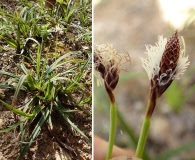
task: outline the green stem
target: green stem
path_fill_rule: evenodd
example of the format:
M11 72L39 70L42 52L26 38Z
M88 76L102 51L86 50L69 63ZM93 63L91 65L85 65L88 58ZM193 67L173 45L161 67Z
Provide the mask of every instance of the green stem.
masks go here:
M106 160L110 160L112 153L114 142L116 130L117 113L116 105L115 101L114 103L111 103L110 106L110 123L109 138L108 150L107 153Z
M157 95L157 91L153 87L150 91L148 104L147 106L144 122L143 122L141 131L136 150L136 157L141 158L142 158L142 157L144 150L146 142L148 135L148 133L150 125L150 120L152 116L152 114L154 110L156 105Z
M141 158L142 158L142 157L144 150L146 142L148 135L148 133L150 125L150 118L147 118L147 116L144 120L142 127L141 133L139 138L138 145L136 151L136 157Z

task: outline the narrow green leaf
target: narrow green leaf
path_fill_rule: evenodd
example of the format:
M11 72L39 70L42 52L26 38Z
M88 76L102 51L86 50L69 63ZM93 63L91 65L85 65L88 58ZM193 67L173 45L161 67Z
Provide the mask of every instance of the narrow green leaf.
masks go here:
M13 78L19 79L19 77L18 76L8 72L1 70L0 69L0 74L6 75Z
M37 55L36 68L36 72L38 77L39 77L40 71L41 61L41 57L42 47L39 43L38 48Z
M27 83L29 88L32 90L34 90L36 87L36 80L35 82L34 77L31 76L33 75L28 74L26 80Z
M8 132L13 129L14 129L22 123L23 123L27 120L29 119L27 118L23 118L23 119L16 123L12 125L5 129L0 130L0 133Z
M71 54L75 54L79 52L69 52L65 54L59 58L51 65L50 65L46 71L47 74L51 73L56 67L58 65L59 68L59 64L58 63L60 62L65 58L71 55Z
M20 127L21 137L21 141L24 141L24 139L26 136L24 135L28 134L28 130L30 125L34 122L35 118L39 115L40 111L45 107L42 107L38 105L39 106L36 106L32 112L34 116L29 120L27 124L23 125L22 124L24 123L21 123Z
M72 122L71 121L68 117L68 115L63 113L62 111L61 113L61 108L63 108L57 105L56 107L63 119L75 129L79 134L83 136L88 143L90 143L89 139L76 125ZM60 105L59 102L58 104Z
M17 48L17 46L16 42L12 41L8 40L10 41L7 40L6 42L10 47Z
M171 157L177 156L183 152L188 150L191 149L195 149L195 141L191 141L191 142L178 146L180 147L175 148L163 153L155 158L157 160L170 160Z
M40 134L41 128L45 121L47 120L50 113L50 112L49 108L46 108L45 112L43 112L41 117L39 121L35 127L28 140L30 142L26 144L25 144L20 153L19 158L18 156L17 160L21 160L24 156L28 150L30 146L33 142L38 136Z
M22 87L23 83L25 80L27 76L28 75L22 75L20 78L16 87L16 90L13 97L12 104L10 105L14 106L17 99L18 94L20 90Z
M92 99L92 95L88 96L88 97L84 99L82 98L78 105L80 106L84 106L82 105L89 103Z
M23 72L27 75L28 74L28 70L23 63L20 65L20 66Z
M16 114L18 114L25 117L32 117L33 115L34 114L29 114L22 111L13 107L5 102L1 100L0 101L5 107L9 109Z
M11 85L0 85L0 88L3 89L13 89L15 88Z
M89 139L77 126L70 120L66 114L62 114L62 112L60 112L60 113L65 121L69 123L79 134L80 132L80 136L81 134L89 144L90 143Z

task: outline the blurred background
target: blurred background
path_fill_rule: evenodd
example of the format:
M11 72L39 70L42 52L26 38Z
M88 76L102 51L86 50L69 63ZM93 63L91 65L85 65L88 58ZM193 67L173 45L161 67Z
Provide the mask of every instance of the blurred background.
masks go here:
M145 160L195 160L195 115L195 67L194 61L195 43L195 0L156 0L119 0L94 0L94 44L111 43L116 50L122 54L128 52L131 58L131 64L126 63L124 67L129 72L122 72L120 76L120 80L115 93L119 114L115 144L121 147L128 148L135 148L137 138L139 135L143 118L145 112L149 90L149 81L146 73L142 67L140 57L145 58L145 44L155 45L160 34L169 39L177 28L180 36L184 36L186 47L186 53L189 57L191 64L183 76L179 80L175 80L163 96L158 101L152 118L149 136L147 143ZM103 86L98 87L94 84L94 133L108 141L109 119L109 103Z

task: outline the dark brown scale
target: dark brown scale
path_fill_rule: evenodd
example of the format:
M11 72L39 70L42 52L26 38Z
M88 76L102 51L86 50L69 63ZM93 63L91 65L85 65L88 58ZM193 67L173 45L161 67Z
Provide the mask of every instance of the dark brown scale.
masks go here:
M180 47L178 36L177 30L174 35L170 38L165 47L165 51L164 51L160 65L160 76L163 73L168 73L166 72L171 70L174 71L177 65L178 59L179 59Z
M105 81L108 86L111 90L114 90L116 86L118 83L119 78L118 71L117 69L111 69L110 72L109 70L105 76Z
M158 77L159 75L158 79L164 73L168 74L159 81L160 82L156 82L157 79L155 79L156 85L157 83L156 90L157 96L160 97L166 90L171 84L173 80L173 76L177 73L175 72L174 72L178 62L180 50L180 46L178 36L177 30L174 35L170 38L165 47L164 53L163 54L162 59L160 63L160 71Z
M99 73L100 71L101 76L104 80L106 89L111 91L115 89L115 88L118 83L119 77L118 73L118 69L114 67L113 67L115 62L113 61L109 61L109 62L105 67L105 65L101 63L101 59L102 57L96 55L98 54L94 53L94 64L98 64L95 67L95 68Z
M95 53L94 55L94 64L98 64L99 65L95 66L95 69L100 72L102 78L104 79L106 70L104 65L101 63L100 64L101 60L99 58L101 57L98 57Z

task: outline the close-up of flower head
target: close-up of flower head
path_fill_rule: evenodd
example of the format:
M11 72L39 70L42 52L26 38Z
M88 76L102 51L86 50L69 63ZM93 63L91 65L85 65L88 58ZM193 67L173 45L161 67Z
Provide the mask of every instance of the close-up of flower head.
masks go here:
M116 51L112 46L111 44L103 44L101 45L96 45L94 48L94 62L95 76L101 80L99 81L103 80L106 91L110 100L110 124L109 141L107 153L106 158L106 160L108 160L111 158L113 147L115 137L116 129L117 112L115 98L113 91L116 87L118 83L119 79L119 75L121 68L122 59L122 55L121 55L118 53Z
M125 160L129 159L134 160L164 160L195 159L195 136L194 132L195 120L195 102L194 98L195 92L195 61L194 51L195 45L195 0L189 1L184 0L176 1L162 0L154 1L150 0L146 1L134 1L130 4L128 0L119 1L103 0L96 0L94 6L94 30L93 35L94 39L93 44L93 93L94 97L93 101L94 113L94 160ZM118 149L128 152L121 153Z
M99 45L96 45L94 49L94 60L95 76L99 79L100 83L102 78L103 79L105 87L110 90L113 91L118 83L121 64L122 58L122 56L118 53L116 51L112 46L111 44L103 44Z
M167 39L162 36L158 36L158 41L156 44L156 46L146 45L147 54L147 58L145 59L141 58L143 67L146 71L151 82L151 88L155 88L158 97L160 97L170 85L174 79L179 79L179 76L183 74L190 63L188 60L188 56L185 55L185 43L183 37L181 37L183 44L183 48L181 48L178 36L178 32L176 31L172 37L167 41Z

